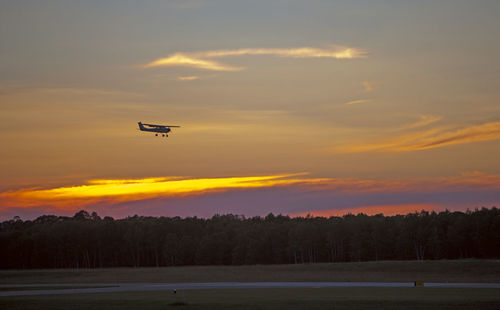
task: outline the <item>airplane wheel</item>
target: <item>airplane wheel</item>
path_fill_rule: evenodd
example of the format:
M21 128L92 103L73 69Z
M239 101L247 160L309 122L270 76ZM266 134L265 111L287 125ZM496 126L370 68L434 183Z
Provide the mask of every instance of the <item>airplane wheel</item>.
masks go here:
M158 136L158 134L155 134L155 136Z
M168 137L168 135L165 136Z

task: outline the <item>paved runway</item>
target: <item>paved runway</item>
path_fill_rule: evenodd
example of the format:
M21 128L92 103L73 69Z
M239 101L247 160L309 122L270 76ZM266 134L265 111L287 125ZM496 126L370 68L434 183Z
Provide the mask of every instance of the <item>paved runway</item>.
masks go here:
M414 282L210 282L208 283L107 283L63 284L36 284L10 285L6 284L0 285L0 293L0 297L13 296L44 295L67 294L96 293L105 293L135 291L157 291L190 290L217 289L272 288L321 288L344 287L414 287ZM500 283L425 283L424 287L443 288L493 288L500 289ZM47 289L27 290L30 287L47 287ZM58 289L50 289L54 287L78 287L80 288ZM6 288L19 288L24 290L17 290L1 291Z

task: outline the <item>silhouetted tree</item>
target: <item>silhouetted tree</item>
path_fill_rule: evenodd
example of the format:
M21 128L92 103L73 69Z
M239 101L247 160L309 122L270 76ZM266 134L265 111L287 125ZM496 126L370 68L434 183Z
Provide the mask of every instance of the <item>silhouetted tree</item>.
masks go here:
M17 217L0 224L0 268L92 268L130 266L212 265L273 264L408 259L500 258L500 212L496 207L463 212L420 212L386 217L382 215L348 214L342 217L308 217L291 218L287 216L269 214L265 217L246 218L234 215L216 215L209 219L172 217L147 217L135 216L117 220L107 216L101 219L96 212L79 211L72 217L44 215L32 221L24 221Z

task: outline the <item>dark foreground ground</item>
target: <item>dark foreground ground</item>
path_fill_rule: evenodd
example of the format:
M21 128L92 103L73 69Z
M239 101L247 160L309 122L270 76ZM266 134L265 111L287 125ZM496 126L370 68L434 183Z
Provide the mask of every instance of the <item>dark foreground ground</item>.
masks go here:
M254 282L277 281L303 281L308 282L321 281L344 282L411 282L415 281L434 282L458 282L465 283L500 282L500 260L441 260L437 261L389 261L349 263L279 265L221 266L164 267L160 268L119 268L85 269L22 270L0 270L0 284L6 284L97 283L156 282L160 283L193 282Z
M461 288L423 287L353 287L317 288L282 288L179 290L174 295L172 291L141 291L85 294L20 296L0 297L0 309L166 309L336 309L500 309L500 288ZM384 262L262 266L228 266L100 269L94 270L56 270L0 271L0 283L4 291L17 290L13 284L28 284L36 289L36 284L53 284L58 289L65 289L55 284L72 283L72 285L97 283L188 282L310 281L383 282L451 282L500 283L500 260L468 260L464 261Z
M0 309L70 309L74 310L105 309L292 309L403 309L500 309L500 289L419 288L415 288L328 288L286 289L251 289L178 291L175 295L171 292L138 292L40 296L18 297L5 297L0 299Z

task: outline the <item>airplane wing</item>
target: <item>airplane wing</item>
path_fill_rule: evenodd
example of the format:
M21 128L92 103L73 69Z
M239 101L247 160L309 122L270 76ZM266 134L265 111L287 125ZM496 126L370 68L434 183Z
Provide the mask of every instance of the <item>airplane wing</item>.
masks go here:
M169 125L162 125L148 124L144 124L142 125L151 127L160 128L165 128L169 127L167 128L174 127L179 127L181 126Z

